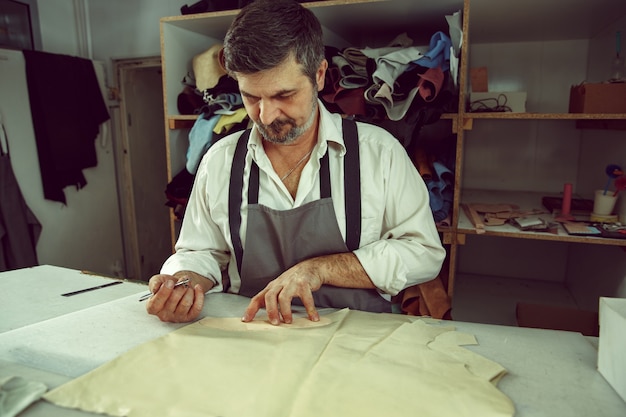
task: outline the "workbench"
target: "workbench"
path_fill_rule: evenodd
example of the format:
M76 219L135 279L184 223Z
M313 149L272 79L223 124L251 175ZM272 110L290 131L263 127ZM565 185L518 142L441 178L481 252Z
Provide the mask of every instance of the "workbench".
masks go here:
M145 304L137 301L147 290L147 285L53 266L41 266L0 273L0 378L15 375L42 382L51 389L96 368L141 344L167 334L185 325L164 323L145 312ZM502 365L508 371L497 387L514 401L517 417L625 416L626 405L597 370L597 339L583 336L579 333L451 321L445 321L445 325L453 325L460 331L473 334L480 344L466 348ZM241 317L249 299L237 295L219 293L207 295L202 317ZM19 415L26 417L84 416L96 414L61 408L40 399ZM65 297L60 294L116 282L122 283ZM322 315L332 310L320 310ZM296 314L303 314L303 310L296 310Z

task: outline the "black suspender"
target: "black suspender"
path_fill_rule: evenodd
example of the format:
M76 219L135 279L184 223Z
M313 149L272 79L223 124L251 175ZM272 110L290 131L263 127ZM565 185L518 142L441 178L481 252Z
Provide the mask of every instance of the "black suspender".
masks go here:
M247 144L250 133L250 128L243 132L238 141L232 163L229 187L229 221L231 236L231 240L233 245L239 273L241 273L241 269L243 254L243 249L240 236L241 216L241 207L243 187L243 176L245 164L245 158L247 151Z
M346 211L346 245L350 251L358 249L360 243L361 227L361 218L360 167L359 150L357 126L355 121L343 118L342 120L344 141L346 146L346 153L344 163L344 188Z
M353 120L342 119L344 141L346 146L346 153L344 163L344 183L346 222L346 246L351 251L357 249L360 243L361 225L360 164L357 125ZM232 164L229 187L229 222L231 237L238 269L240 274L243 256L243 248L239 232L242 220L241 213L245 159L247 152L247 145L251 129L246 129L239 138L234 155ZM330 196L330 177L328 155L328 151L321 160L320 177L320 194L322 198ZM258 203L258 193L259 169L256 163L252 163L248 191L248 202Z

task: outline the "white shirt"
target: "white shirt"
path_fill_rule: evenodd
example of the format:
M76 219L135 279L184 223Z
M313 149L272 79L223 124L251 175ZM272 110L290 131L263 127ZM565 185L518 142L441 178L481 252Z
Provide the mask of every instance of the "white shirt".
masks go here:
M361 171L361 201L362 219L360 247L354 252L375 286L383 293L394 295L406 287L433 279L439 273L445 254L429 205L429 194L421 177L402 146L392 135L380 127L358 122ZM224 137L211 147L200 163L185 214L179 237L175 246L176 253L168 257L160 272L168 275L183 270L189 270L209 278L217 284L210 292L223 291L223 273L230 278L229 292L238 293L240 280L230 235L228 209L228 197L231 166L236 145L240 132ZM345 240L345 213L343 165L345 150L340 115L329 113L319 101L320 117L319 136L311 157L303 169L295 200L290 194L272 167L262 145L261 138L255 126L251 132L245 164L242 203L241 241L245 251L247 216L247 196L249 172L253 158L259 168L259 204L278 210L293 209L320 198L319 175L320 160L328 149L333 204L341 233Z

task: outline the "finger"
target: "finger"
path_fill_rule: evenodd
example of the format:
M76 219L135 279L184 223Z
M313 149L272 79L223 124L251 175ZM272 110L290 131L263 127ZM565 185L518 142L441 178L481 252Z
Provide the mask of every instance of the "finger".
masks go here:
M264 307L263 299L264 301L263 295L260 293L253 297L250 302L246 309L242 318L242 322L250 322L253 320L260 308Z
M170 276L163 274L159 274L152 276L149 281L148 287L150 291L154 294L158 291L162 284L168 277L171 278Z
M148 313L156 315L162 311L166 308L166 304L168 300L174 286L174 280L168 279L161 283L159 288L152 297L148 299L146 306Z
M187 317L191 308L194 303L194 297L195 293L192 288L187 288L184 293L176 307L174 311L175 317L183 318Z
M267 291L264 296L266 312L267 312L268 319L272 325L279 325L281 321L280 313L278 305L278 293L275 291Z
M173 289L171 290L166 302L164 308L169 311L173 314L175 314L177 308L187 290L183 285L178 287L172 287ZM173 284L171 281L166 284ZM159 291L157 295L161 292Z
M174 314L179 321L185 322L193 320L199 315L202 310L204 301L204 292L202 288L198 283L194 288L188 288L179 303Z
M306 310L309 320L316 322L320 320L319 314L315 306L313 295L311 291L307 291L301 295L301 300Z
M187 317L185 310L189 311L189 307L186 308L181 306L184 304L184 300L186 292L179 298L177 294L178 291L175 290L170 293L170 296L165 304L164 308L157 314L161 321L166 322L174 323L178 323L188 321L186 315ZM178 304L174 307L172 307L175 299L179 299ZM188 306L192 304L194 300L187 302Z
M199 316L202 311L204 302L204 290L200 284L196 284L194 288L194 301L187 315L187 321L193 320Z
M291 324L293 320L292 315L291 304L293 296L286 294L286 291L283 289L279 295L278 299L280 314L282 315L282 319L284 323Z
M177 322L174 317L172 313L168 311L163 310L156 314L159 319L163 322L171 323L175 323Z

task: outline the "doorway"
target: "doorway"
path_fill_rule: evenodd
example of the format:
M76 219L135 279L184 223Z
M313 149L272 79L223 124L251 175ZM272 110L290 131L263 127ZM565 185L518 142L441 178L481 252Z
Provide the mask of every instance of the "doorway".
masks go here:
M114 60L114 69L117 81L119 108L117 116L118 138L115 148L119 195L125 258L124 272L126 278L144 280L159 272L162 264L171 253L170 208L164 204L166 200L164 192L168 181L167 168L161 63L160 57L138 59Z

